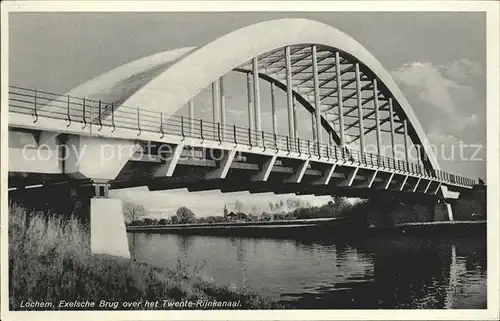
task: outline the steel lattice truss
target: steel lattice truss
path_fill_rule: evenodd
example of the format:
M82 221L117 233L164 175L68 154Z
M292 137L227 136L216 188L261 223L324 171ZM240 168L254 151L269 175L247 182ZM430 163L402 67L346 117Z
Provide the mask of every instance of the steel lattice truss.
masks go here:
M340 132L340 109L343 109L344 134L346 146L360 139L360 127L366 135L376 130L378 121L380 132L391 133L391 106L393 110L392 117L394 134L404 134L404 114L400 112L396 101L391 97L390 93L371 71L351 55L322 46L317 46L316 54L318 82L318 91L322 116L326 119L333 130L338 133ZM315 90L312 45L295 45L290 47L290 61L293 89L295 93L303 97L311 106L315 106ZM258 57L258 70L261 75L266 75L278 81L286 83L286 56L284 48L279 48ZM251 72L253 67L252 61L248 61L237 68L237 70ZM342 97L342 107L339 107L339 97ZM360 119L359 109L362 113L362 121ZM359 86L356 80L359 76ZM358 103L363 107L358 109ZM378 106L378 116L375 107ZM339 96L339 86L341 91Z

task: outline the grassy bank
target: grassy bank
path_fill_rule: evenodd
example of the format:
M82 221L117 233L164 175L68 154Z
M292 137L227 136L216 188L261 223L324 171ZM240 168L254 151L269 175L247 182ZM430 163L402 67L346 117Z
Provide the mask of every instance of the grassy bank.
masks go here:
M184 301L214 300L239 302L235 308L244 309L258 309L281 308L277 304L263 297L248 292L244 289L236 289L214 284L196 274L188 273L186 268L181 266L176 270L164 269L116 257L91 254L89 248L89 234L75 219L62 220L55 216L48 216L41 213L26 213L21 207L11 206L9 216L9 302L11 310L46 309L59 309L60 300L81 302L86 301L97 303L94 309L99 309L98 303L102 300L109 302L118 302L116 310L134 309L122 307L123 302L142 302L135 309L145 309L144 302L157 300ZM47 308L26 308L26 302L51 302ZM161 305L151 309L168 309Z

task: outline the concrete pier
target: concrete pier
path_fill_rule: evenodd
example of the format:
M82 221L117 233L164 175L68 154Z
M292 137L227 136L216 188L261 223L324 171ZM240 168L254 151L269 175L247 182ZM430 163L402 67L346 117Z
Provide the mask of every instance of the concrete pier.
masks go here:
M68 183L56 185L49 185L33 188L19 189L9 192L9 201L20 205L29 213L35 211L41 211L47 214L53 214L64 219L75 218L84 226L90 226L90 248L92 253L113 255L126 258L130 258L124 218L121 199L108 198L108 184L85 181L75 183Z
M92 198L91 201L90 211L91 225L91 252L97 254L106 254L118 256L126 258L130 258L130 253L127 239L126 230L122 208L122 202L120 199L100 198Z

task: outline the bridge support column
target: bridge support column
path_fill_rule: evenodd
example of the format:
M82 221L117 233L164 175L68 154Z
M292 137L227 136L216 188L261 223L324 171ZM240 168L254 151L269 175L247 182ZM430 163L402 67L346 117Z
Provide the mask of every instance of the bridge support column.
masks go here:
M299 138L298 128L297 109L297 101L295 97L295 96L292 97L292 101L293 109L292 107L293 115L293 124L294 132L292 140L295 142L298 136Z
M391 141L391 145L392 155L394 159L397 159L396 151L395 146L395 137L394 122L394 118L393 103L392 98L389 98L389 105L390 129Z
M219 80L219 85L220 93L219 91L220 97L220 121L222 129L221 131L222 139L223 141L225 137L226 127L226 104L225 93L224 80L224 76L221 76Z
M376 130L376 134L377 154L379 156L381 156L381 139L380 118L379 111L378 90L378 85L376 77L372 82L373 86L373 92L374 98L373 103L375 111Z
M247 93L248 113L248 127L250 130L254 130L254 124L253 107L254 101L253 103L254 97L253 98L252 79L252 75L249 73L247 73Z
M212 94L213 120L213 131L214 129L213 138L217 140L217 133L218 129L217 126L220 122L220 88L220 84L219 80L217 80L212 83Z
M404 132L403 137L404 141L405 159L405 160L408 164L409 161L409 157L408 142L408 131L407 120L405 119L403 119L403 128Z
M259 142L259 134L262 129L261 121L260 98L259 75L258 57L254 57L252 60L252 66L253 86L254 108L255 109L254 113L255 119L256 141Z
M434 221L453 221L454 219L451 203L441 200L439 200L439 202L434 204L433 208L434 216Z
M341 76L342 76L340 62L340 55L338 51L335 54L335 61L336 77L337 99L338 103L339 123L340 145L343 150L345 146L344 125L344 119L343 102L343 98L342 85L343 87Z
M190 99L189 102L188 116L189 120L189 132L191 137L194 136L194 103L193 99Z
M294 103L293 98L293 86L292 79L291 58L290 47L286 45L285 50L285 58L286 82L287 88L286 86L287 99L288 121L289 133L289 137L293 140L295 139L294 116L295 118L293 107Z
M85 180L76 182L68 182L36 188L17 189L9 192L9 199L20 204L28 213L35 211L41 211L47 214L52 213L63 220L69 219L71 217L76 218L83 226L90 226L90 248L92 253L99 254L106 254L129 258L130 256L121 199L110 199L108 193L109 183Z
M311 46L313 74L314 91L315 113L315 127L313 127L313 133L315 133L314 137L315 137L314 141L320 143L322 142L321 119L321 105L319 85L318 65L317 56L317 49L316 45Z
M90 200L90 242L91 252L95 254L107 254L126 258L130 258L130 253L128 243L121 199L113 199L108 196L108 183L94 183L95 195Z
M363 126L364 120L363 104L362 102L363 98L362 97L362 92L360 68L359 63L356 63L355 66L356 88L357 105L358 115L358 119L359 135L360 149L361 153L365 153L364 142L365 142L364 135L364 124Z
M277 118L276 109L275 84L273 83L271 83L271 100L272 120L272 124L273 134L276 135L277 133Z

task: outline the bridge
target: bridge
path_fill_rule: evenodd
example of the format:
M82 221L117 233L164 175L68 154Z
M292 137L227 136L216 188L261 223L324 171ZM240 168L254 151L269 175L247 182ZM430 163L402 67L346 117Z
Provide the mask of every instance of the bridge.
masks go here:
M53 210L74 212L79 211L90 218L92 252L129 256L121 200L109 198L109 189L146 186L151 190L186 188L190 191L218 189L225 193L239 191L375 197L380 193L392 193L407 197L416 197L435 202L433 220L453 220L452 204L464 189L472 188L476 180L441 170L432 148L410 105L390 75L370 53L353 39L331 26L303 19L280 19L256 24L234 31L200 47L190 47L162 52L129 63L107 72L64 94L59 94L9 85L9 195L40 199ZM235 73L245 76L246 104L233 107L243 112L242 123L228 123L228 76ZM208 90L211 96L211 105L197 97ZM210 108L211 118L198 117L199 110ZM263 121L270 121L272 130L263 130ZM304 123L310 124L308 132L299 132ZM66 199L74 200L75 206L65 207ZM412 149L418 152L416 158L409 157ZM262 112L265 106L270 107L270 112Z

